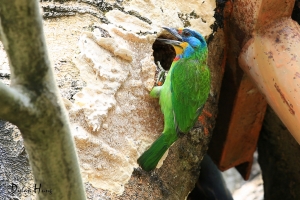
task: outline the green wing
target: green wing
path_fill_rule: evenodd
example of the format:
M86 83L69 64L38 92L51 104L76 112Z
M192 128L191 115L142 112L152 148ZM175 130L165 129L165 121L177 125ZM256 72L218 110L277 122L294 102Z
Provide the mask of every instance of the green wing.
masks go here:
M207 65L203 64L201 65L199 61L195 59L180 59L176 64L173 69L171 73L171 79L172 105L175 117L175 122L179 131L185 133L189 131L193 126L200 114L207 99L210 89L210 73Z

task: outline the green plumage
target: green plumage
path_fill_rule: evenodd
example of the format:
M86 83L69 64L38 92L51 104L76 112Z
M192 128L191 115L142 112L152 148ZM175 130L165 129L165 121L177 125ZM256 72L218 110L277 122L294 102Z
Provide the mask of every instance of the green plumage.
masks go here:
M190 38L185 41L183 37L182 46L183 53L177 56L177 60L172 63L170 70L163 85L154 87L150 93L152 97L159 98L159 102L164 116L164 129L162 134L151 146L147 151L142 154L138 160L139 165L145 170L149 171L155 168L161 158L166 151L178 138L178 133L187 133L193 126L201 113L208 96L210 89L210 72L206 63L207 61L207 47L205 41L199 33L204 42L204 45L194 45L198 44L195 37L191 39ZM189 28L184 30L192 31Z

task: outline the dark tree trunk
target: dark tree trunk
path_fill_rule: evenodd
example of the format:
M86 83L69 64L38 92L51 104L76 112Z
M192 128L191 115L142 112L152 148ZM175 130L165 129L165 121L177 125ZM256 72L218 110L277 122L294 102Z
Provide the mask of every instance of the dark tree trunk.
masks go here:
M300 192L299 188L300 184L300 146L295 140L274 112L269 106L265 116L264 122L258 144L259 160L263 175L265 196L265 200L289 200L300 199Z

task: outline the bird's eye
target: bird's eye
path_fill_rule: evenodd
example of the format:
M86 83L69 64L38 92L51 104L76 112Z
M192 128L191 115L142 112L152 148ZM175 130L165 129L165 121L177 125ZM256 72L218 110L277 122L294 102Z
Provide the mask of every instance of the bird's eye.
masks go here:
M183 31L182 35L185 37L189 37L191 35L190 32L187 31Z

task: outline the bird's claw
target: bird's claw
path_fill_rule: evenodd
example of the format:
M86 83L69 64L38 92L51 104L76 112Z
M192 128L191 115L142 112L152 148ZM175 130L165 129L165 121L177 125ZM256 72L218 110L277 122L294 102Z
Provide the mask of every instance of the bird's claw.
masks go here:
M158 71L159 71L158 73L156 85L160 86L163 85L164 81L165 83L166 74L166 70L163 69L159 61L157 61Z

